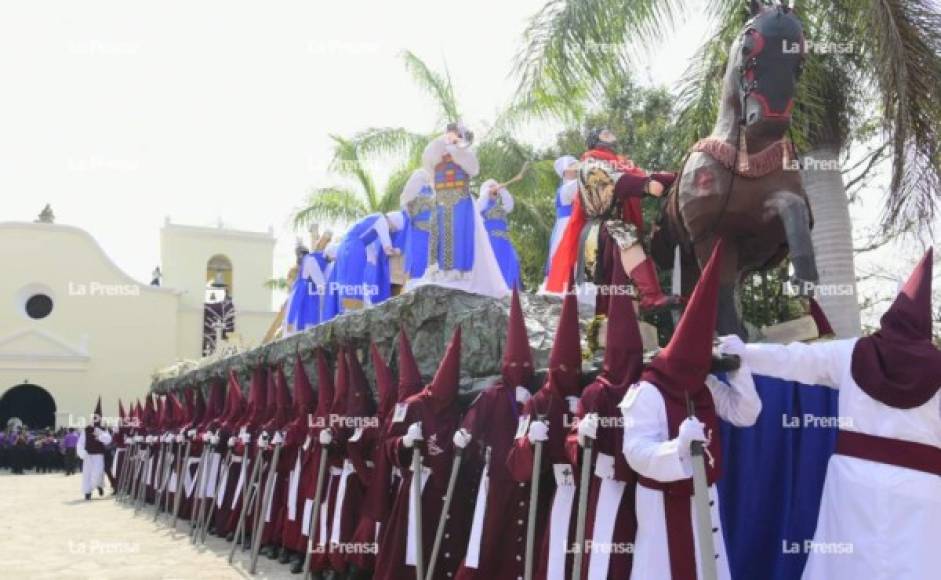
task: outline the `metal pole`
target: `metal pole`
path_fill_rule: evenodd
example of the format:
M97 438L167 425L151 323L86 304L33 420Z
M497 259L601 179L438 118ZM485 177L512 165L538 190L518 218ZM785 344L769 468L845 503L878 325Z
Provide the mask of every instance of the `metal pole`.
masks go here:
M321 449L315 493L312 509L310 531L308 538L307 552L305 557L304 566L304 576L305 580L309 580L311 576L310 567L310 562L313 549L313 540L317 527L319 514L320 502L322 494L327 462L328 453L326 446L322 446Z
M575 552L573 558L572 580L580 580L582 569L582 561L585 550L586 519L592 464L593 439L586 437L584 449L582 455L582 464L575 534Z
M421 451L416 444L413 452L412 463L412 479L410 491L413 499L415 522L415 530L416 576L417 580L425 580L424 571L422 519L422 511L421 496L422 488L421 484L422 466L422 456Z
M462 459L463 449L458 448L455 452L455 455L452 462L452 466L441 512L441 517L438 522L436 533L426 575L424 580L432 580L437 559L446 524L450 516L449 511Z
M282 445L279 441L274 449L264 491L264 500L261 504L261 512L256 522L255 529L252 539L252 545L250 571L251 575L256 572L258 558L261 546L261 538L264 531L265 518L273 500L274 487L277 467Z
M182 498L185 488L183 484L184 472L189 473L188 462L190 457L192 441L188 437L184 454L183 459L179 466L177 473L177 484L174 499L173 514L171 527L175 530Z
M543 441L536 441L534 444L534 451L533 470L530 485L530 500L527 527L525 559L524 580L532 580L533 576L533 559L535 535L535 522L536 520L543 447ZM536 420L542 421L545 416L539 415Z

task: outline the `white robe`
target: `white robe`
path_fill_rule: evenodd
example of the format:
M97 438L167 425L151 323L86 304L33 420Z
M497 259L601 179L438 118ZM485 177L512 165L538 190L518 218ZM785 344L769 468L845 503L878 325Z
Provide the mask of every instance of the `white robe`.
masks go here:
M89 454L86 450L86 435L84 430L81 430L77 444L76 450L77 454L83 461L81 486L83 495L90 494L95 489L103 486L103 482L105 466L104 461L104 454ZM111 435L104 431L97 438L103 445L107 445L111 443Z
M628 463L639 475L662 482L671 482L692 478L692 464L689 450L680 449L677 440L669 438L665 401L657 388L651 383L642 380L631 387L620 405L625 421L623 450ZM635 541L631 579L636 580L669 580L671 576L664 500L662 491L638 485L636 492L636 512L638 527ZM730 373L731 387L709 375L706 383L712 394L717 415L737 426L749 426L754 424L762 407L749 372L744 368L735 373ZM730 574L722 530L718 494L714 484L708 489L711 502L711 518L716 532L713 537L717 557L716 563L719 580L729 580ZM696 565L699 571L699 537L693 525ZM690 519L694 521L694 508L691 501Z
M941 550L937 546L941 533L941 477L920 471L834 454L828 464L820 511L813 542L798 547L809 553L803 579L820 580L864 578L875 580L922 580L941 576ZM747 345L745 358L754 373L839 389L839 427L844 430L941 447L941 394L936 393L926 404L910 409L898 409L875 400L861 389L851 375L852 354L857 338L811 344L794 343L789 345Z

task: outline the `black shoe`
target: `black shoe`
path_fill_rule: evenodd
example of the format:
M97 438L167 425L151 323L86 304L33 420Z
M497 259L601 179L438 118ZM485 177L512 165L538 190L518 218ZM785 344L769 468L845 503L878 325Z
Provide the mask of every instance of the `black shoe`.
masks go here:
M297 560L293 562L290 570L292 574L301 574L303 568L304 562L302 558Z
M85 500L87 501L91 499L91 495L90 493L86 493L85 496Z
M231 542L233 541L235 537L235 533L233 532L229 532L226 536L225 534L225 539L227 542Z
M97 489L100 497L104 495L104 491L102 487L98 487Z
M280 554L280 550L278 546L274 545L270 545L265 547L265 551L264 552L268 559L275 560L279 558Z
M282 548L278 557L278 562L282 564L286 564L292 560L292 555L291 551L285 548Z

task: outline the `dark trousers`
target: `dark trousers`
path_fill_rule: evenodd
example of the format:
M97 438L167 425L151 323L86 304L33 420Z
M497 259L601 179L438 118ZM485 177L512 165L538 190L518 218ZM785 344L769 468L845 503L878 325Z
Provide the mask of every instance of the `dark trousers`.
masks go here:
M74 474L77 468L77 455L76 448L67 448L65 452L65 474L70 475Z

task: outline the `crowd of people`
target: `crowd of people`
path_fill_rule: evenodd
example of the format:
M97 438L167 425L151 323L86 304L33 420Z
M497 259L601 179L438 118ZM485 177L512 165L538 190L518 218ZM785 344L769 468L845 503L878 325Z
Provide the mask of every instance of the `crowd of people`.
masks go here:
M50 428L40 429L31 429L12 419L10 426L4 431L0 432L0 469L8 469L14 474L23 474L30 470L36 473L47 473L62 471L67 475L73 475L80 467L80 461L75 450L79 435L76 429L62 428L54 431Z
M632 297L624 293L611 293L602 372L590 380L584 378L575 293L566 291L546 376L538 389L519 295L514 290L500 378L465 408L458 403L462 332L458 326L431 381L423 382L404 330L399 336L396 381L388 363L373 344L367 353L375 373L375 397L364 372L360 352L342 343L298 354L293 373L293 396L281 367L253 367L246 402L238 376L230 372L227 383L215 381L147 398L124 416L113 436L98 425L84 431L86 454L100 454L102 461L87 462L86 495L102 478L104 451L112 446L116 454L109 466L117 474L118 498L189 522L193 541L209 532L319 578L730 578L730 547L716 485L738 457L724 457L720 421L754 430L763 405L751 373L840 390L841 421L834 455L829 460L814 542L826 549L809 551L804 578L928 578L941 566L931 540L941 521L941 353L931 342L931 252L929 251L883 317L880 331L860 339L822 340L812 344L744 344L734 335L718 339L718 354L739 357L739 368L724 375L713 374L720 243L717 244L668 344L645 363ZM316 361L315 390L303 364L305 353ZM616 263L612 279L615 286L628 283L624 268ZM827 547L848 544L852 549L838 552Z

